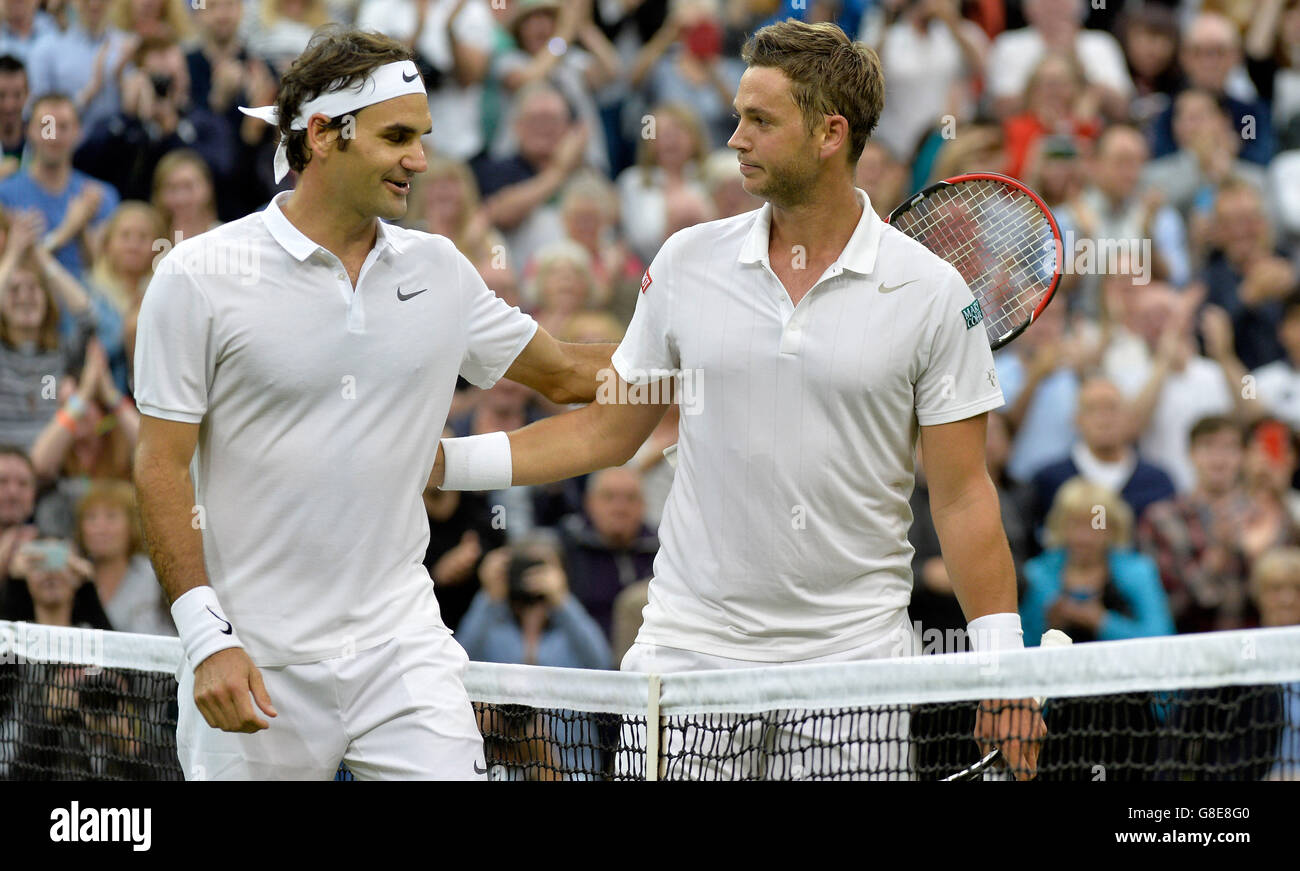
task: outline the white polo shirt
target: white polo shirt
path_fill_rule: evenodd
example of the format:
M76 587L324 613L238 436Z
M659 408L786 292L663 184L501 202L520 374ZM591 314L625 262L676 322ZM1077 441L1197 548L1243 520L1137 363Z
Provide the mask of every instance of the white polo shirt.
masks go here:
M421 496L431 470L458 374L484 389L496 382L534 335L536 323L495 296L448 239L382 223L354 290L339 259L299 232L280 211L283 193L267 209L182 242L160 262L141 307L135 356L136 400L143 415L201 425L192 473L202 514L204 558L211 583L256 665L267 666L316 661L372 646L404 632L443 626L424 559L430 531Z
M828 655L872 642L895 630L910 600L912 548L907 541L917 428L964 419L1003 405L985 327L972 308L974 297L955 269L876 217L864 192L858 191L864 214L845 249L796 307L770 266L768 252L771 207L680 231L666 242L649 268L632 322L612 361L628 383L645 383L654 369L679 369L697 381L694 402L682 406L676 473L659 532L661 543L639 641L743 660L788 662Z

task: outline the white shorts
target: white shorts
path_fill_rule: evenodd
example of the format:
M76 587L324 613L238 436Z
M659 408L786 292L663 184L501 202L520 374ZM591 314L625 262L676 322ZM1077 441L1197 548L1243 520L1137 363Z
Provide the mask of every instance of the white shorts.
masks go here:
M178 755L186 780L331 780L342 761L358 779L486 780L482 739L462 680L468 657L448 631L432 629L419 636L395 638L368 650L313 663L259 669L278 717L261 715L271 726L254 734L226 732L208 726L193 700L193 671L185 664L178 675Z
M659 778L666 780L912 780L911 749L909 739L909 710L905 707L891 706L843 711L782 710L744 714L715 714L665 718L661 729ZM839 653L795 663L779 663L738 660L636 641L619 666L624 671L664 674L676 672L870 660L898 655L899 635L890 632L885 639ZM619 774L627 776L626 761L645 757L646 726L629 724L622 727ZM897 631L912 632L909 623Z

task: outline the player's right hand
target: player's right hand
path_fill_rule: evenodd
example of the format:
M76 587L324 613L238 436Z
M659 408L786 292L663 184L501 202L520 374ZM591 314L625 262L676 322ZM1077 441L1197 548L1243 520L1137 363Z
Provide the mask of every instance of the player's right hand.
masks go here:
M194 692L196 705L210 726L229 732L253 733L269 727L269 723L260 717L253 704L269 717L276 717L277 713L264 685L261 674L243 648L235 647L218 651L203 661L195 670Z

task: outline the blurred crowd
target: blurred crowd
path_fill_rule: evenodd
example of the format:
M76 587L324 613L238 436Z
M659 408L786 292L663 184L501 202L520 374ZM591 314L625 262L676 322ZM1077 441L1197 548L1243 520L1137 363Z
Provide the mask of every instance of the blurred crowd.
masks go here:
M1056 299L1036 324L995 358L1007 405L989 420L989 456L1019 577L1027 642L1054 626L1080 641L1300 623L1300 105L1300 0L593 0L0 0L0 618L174 635L168 611L142 546L130 468L140 419L131 398L134 321L156 263L177 242L258 210L295 179L273 182L275 131L237 108L273 103L279 78L319 26L335 21L383 31L413 47L430 96L429 170L416 180L405 225L449 237L494 291L564 341L618 341L632 315L645 267L672 232L760 207L744 190L729 140L745 36L774 19L833 21L880 52L887 83L886 110L858 165L857 180L880 215L932 180L981 169L1022 178L1049 203L1063 231L1065 272ZM447 622L475 659L590 668L615 668L638 628L672 470L662 452L677 439L674 409L629 465L561 484L485 493L424 492L431 534L426 563ZM922 457L917 460L913 618L924 631L964 627L929 516ZM488 392L460 384L447 430L458 435L513 429L563 409L505 380Z

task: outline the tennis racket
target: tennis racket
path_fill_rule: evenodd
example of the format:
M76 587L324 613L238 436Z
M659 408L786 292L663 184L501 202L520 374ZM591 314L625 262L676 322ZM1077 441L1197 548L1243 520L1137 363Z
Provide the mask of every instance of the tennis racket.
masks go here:
M1060 279L1063 255L1060 230L1048 207L1036 193L1015 179L995 173L981 172L958 175L927 187L894 209L886 221L955 267L971 289L982 310L992 349L997 350L1014 340L1040 315L1053 298Z
M996 765L1002 757L1000 749L994 749L985 755L977 762L960 771L946 777L941 781L959 781L982 780L985 773ZM1072 644L1072 639L1062 631L1053 629L1045 633L1041 638L1040 646L1046 648L1068 646ZM1045 701L1045 697L1036 697L1035 701L1042 710Z

